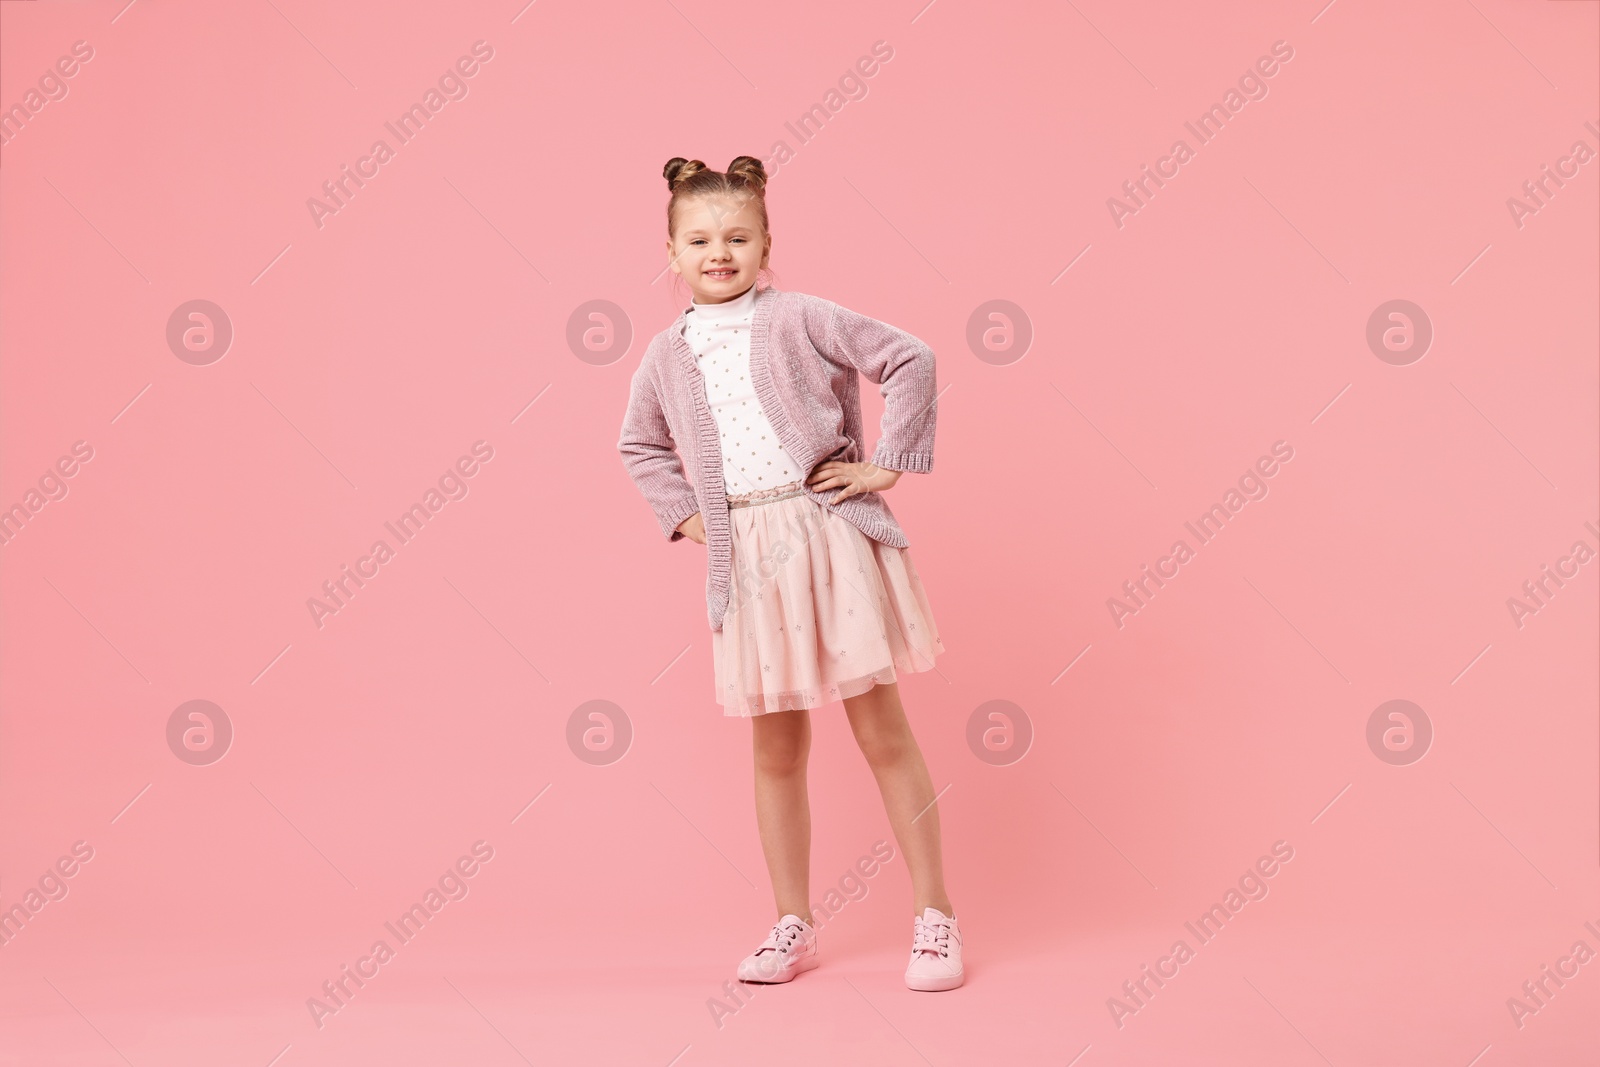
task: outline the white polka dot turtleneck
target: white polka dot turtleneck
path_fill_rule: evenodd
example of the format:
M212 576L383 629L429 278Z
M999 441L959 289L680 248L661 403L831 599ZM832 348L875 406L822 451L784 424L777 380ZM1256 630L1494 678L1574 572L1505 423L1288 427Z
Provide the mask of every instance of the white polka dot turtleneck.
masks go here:
M753 287L728 302L709 304L694 302L685 318L684 335L694 353L705 383L707 399L720 433L726 491L731 494L773 487L804 478L802 473L780 443L758 399L750 375L750 331L757 290Z

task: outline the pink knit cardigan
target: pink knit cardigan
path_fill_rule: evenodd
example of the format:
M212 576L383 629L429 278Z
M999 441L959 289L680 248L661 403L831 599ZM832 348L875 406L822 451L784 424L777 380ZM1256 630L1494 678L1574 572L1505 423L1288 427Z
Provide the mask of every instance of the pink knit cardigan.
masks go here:
M879 387L886 405L872 462L891 470L931 472L936 418L935 355L930 347L913 335L819 297L769 288L757 292L750 337L751 384L787 454L808 474L823 460L862 461L859 372ZM720 437L694 353L683 333L688 308L651 340L634 375L618 446L625 468L653 511L668 541L686 540L675 527L700 511L706 531L708 567L707 604L711 630L720 630L729 600L731 544ZM908 540L880 492L861 493L830 504L837 487L817 492L806 487L807 495L875 540L894 547L907 547ZM688 479L677 448L696 477Z

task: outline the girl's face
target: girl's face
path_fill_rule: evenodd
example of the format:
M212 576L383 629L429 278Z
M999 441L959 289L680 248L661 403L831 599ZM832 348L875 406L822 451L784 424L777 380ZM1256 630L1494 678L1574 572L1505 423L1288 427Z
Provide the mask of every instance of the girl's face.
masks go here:
M738 297L755 284L758 270L768 264L772 236L763 232L756 202L749 196L720 197L703 196L686 199L677 206L677 234L666 243L672 269L686 280L696 302L704 304L721 303Z

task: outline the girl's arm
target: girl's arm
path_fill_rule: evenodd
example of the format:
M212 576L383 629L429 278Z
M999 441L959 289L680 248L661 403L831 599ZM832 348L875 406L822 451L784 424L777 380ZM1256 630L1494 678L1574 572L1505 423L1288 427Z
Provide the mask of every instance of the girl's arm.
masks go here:
M927 473L932 469L936 416L935 356L930 346L908 332L835 304L829 328L828 358L852 367L879 387L886 401L878 442L872 460L877 466L893 470Z
M629 400L618 445L625 468L654 512L669 542L686 538L675 527L700 510L693 488L685 477L647 364L642 362L632 378Z

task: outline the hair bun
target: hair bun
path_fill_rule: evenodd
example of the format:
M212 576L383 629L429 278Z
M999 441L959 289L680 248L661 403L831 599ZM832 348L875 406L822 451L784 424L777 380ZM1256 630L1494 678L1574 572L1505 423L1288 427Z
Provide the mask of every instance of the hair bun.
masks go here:
M670 188L674 188L680 182L686 180L695 174L708 169L702 161L696 160L691 161L680 157L674 157L666 163L663 172Z
M759 191L763 191L768 179L763 163L758 158L750 156L738 156L729 165L726 173L730 175L739 174L752 186Z

